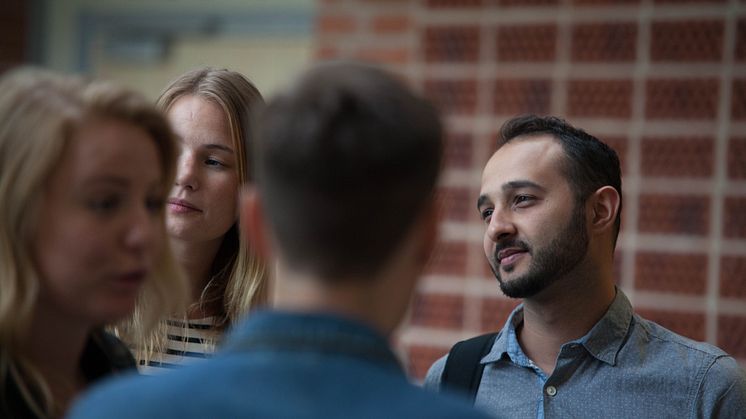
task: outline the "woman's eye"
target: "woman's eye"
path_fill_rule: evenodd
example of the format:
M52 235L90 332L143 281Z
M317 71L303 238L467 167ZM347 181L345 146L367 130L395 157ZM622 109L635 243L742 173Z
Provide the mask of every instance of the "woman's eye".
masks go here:
M209 158L205 160L205 164L209 166L221 167L225 166L223 163L215 159Z
M146 200L146 208L152 213L158 213L163 209L165 202L164 198L158 197L151 197Z
M112 212L118 207L120 203L120 199L115 196L110 196L106 197L98 198L90 200L88 203L89 208L95 212L103 214Z

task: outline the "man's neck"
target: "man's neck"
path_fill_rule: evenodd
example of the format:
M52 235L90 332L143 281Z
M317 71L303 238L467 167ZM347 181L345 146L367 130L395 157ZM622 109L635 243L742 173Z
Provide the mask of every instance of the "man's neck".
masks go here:
M517 335L523 350L530 359L549 375L553 372L561 346L566 343L584 336L604 315L613 301L616 293L613 281L609 278L579 276L564 278L556 282L536 296L524 300L523 323Z

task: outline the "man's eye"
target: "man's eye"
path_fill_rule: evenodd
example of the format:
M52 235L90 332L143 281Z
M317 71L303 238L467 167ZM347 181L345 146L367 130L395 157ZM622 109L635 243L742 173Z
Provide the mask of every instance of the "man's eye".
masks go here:
M514 204L517 205L526 204L530 202L534 199L534 197L526 195L517 195L514 199Z
M489 219L493 213L493 209L489 208L482 211L481 212L481 216L484 221L485 219L485 221Z

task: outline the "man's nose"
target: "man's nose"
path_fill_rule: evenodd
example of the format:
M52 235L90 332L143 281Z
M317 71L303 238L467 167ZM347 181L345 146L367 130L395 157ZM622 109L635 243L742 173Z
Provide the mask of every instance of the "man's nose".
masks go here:
M503 211L495 209L490 219L486 234L491 241L496 242L500 241L513 236L516 234L516 227L511 217Z

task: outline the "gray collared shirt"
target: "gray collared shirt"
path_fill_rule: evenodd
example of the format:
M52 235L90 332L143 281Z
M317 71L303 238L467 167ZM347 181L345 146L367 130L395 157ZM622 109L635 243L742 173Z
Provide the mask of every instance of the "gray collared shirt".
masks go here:
M517 341L515 329L523 320L522 304L515 309L498 335L491 350L480 362L486 365L474 405L496 417L513 418L723 418L746 418L746 375L733 358L714 346L685 338L633 313L630 302L621 290L617 290L616 298L603 318L584 337L562 345L553 373L548 376L525 355ZM425 379L425 387L438 391L446 356L433 363Z

